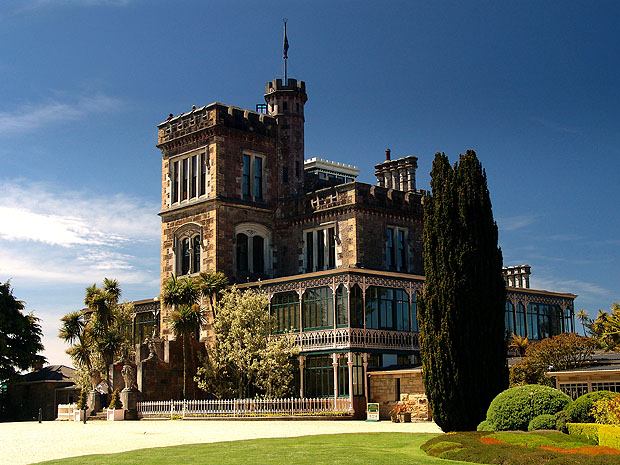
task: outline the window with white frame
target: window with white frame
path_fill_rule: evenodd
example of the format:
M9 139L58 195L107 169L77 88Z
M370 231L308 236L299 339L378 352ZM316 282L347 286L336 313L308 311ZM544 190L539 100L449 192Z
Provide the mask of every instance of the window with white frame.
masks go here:
M408 230L405 228L393 226L387 226L386 253L386 260L387 268L391 270L401 271L405 272L408 271L408 259L407 248Z
M247 152L242 155L242 195L245 200L262 201L264 197L263 193L264 187L264 172L265 158L263 155Z
M236 226L235 231L235 260L237 273L240 275L269 275L271 267L270 253L271 233L268 228L262 225L253 223L244 223Z
M208 152L204 151L184 155L170 160L169 167L170 197L170 205L175 205L207 195L207 174L209 161Z
M179 276L197 273L201 271L201 254L202 248L201 227L193 223L182 226L174 232L174 238L175 274Z
M304 231L304 248L305 266L306 272L319 271L327 269L332 269L336 267L336 245L339 241L336 229L336 223L330 224Z

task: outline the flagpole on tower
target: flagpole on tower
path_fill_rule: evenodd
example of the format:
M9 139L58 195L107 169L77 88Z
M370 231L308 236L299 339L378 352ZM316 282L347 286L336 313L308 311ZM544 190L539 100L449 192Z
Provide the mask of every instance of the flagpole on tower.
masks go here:
M284 71L284 85L287 85L288 82L287 77L287 61L288 57L287 55L289 46L286 31L286 27L288 19L287 18L283 18L284 28L284 38L283 49Z

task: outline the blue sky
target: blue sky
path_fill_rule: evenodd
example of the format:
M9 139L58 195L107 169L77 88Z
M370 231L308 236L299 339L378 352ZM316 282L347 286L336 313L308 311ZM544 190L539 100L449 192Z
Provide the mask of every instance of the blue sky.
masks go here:
M170 113L177 114L216 101L251 109L263 101L264 83L282 75L282 17L288 17L289 76L306 81L309 98L306 108L306 158L316 156L359 165L361 182L374 183L374 164L382 161L387 147L394 157L416 155L419 159L418 188L428 188L433 153L443 151L452 159L473 148L486 169L505 265L531 264L533 288L577 293L576 308L584 308L593 315L620 299L620 248L617 183L620 176L620 44L617 32L620 13L618 2L344 1L340 2L105 0L5 0L0 15L0 178L0 281L11 279L15 295L42 319L49 363L70 363L57 336L60 316L82 307L85 287L106 277L119 278L127 300L157 296L159 276L159 224L161 154L156 147L156 125Z

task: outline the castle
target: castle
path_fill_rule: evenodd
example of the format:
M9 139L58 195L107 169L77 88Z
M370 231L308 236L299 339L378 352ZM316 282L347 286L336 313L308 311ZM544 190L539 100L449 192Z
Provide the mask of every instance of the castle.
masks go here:
M263 104L258 104L255 111L214 103L169 118L158 125L158 147L162 152L161 243L161 283L171 275L193 276L202 271L221 271L241 288L260 287L270 299L269 310L276 320L276 331L294 331L299 347L299 393L301 397L348 396L355 411L372 396L373 389L395 399L406 389L406 373L417 363L419 352L415 294L423 289L422 235L423 223L422 192L416 188L417 157L411 155L393 159L389 149L383 161L375 166L376 186L357 182L357 167L316 158L304 160L304 107L308 99L304 81L276 79L266 84ZM529 265L504 268L508 294L505 310L506 331L537 340L574 329L574 295L529 289ZM169 308L161 308L155 299L135 303L134 339L139 344L154 328L164 342L173 339L168 324ZM386 375L375 377L381 385L369 386L369 375L374 371ZM201 340L207 340L209 323L200 334Z

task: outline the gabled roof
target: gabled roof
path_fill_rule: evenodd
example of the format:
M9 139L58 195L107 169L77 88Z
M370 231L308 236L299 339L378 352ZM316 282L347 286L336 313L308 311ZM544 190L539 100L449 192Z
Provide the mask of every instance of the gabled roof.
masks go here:
M51 381L58 382L73 382L73 377L76 370L72 368L62 365L50 365L22 376L19 382Z

